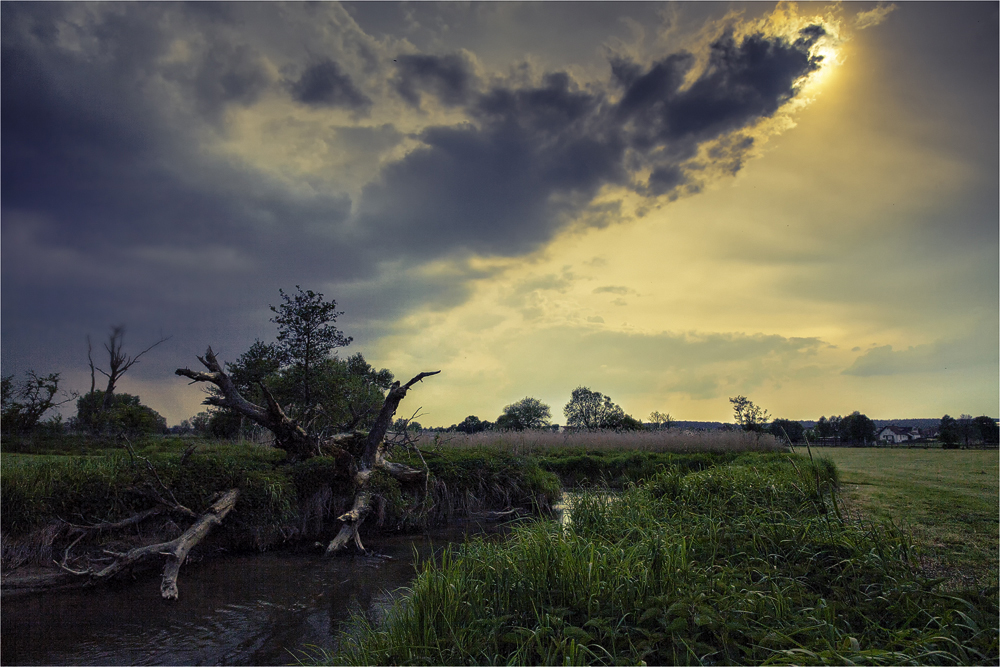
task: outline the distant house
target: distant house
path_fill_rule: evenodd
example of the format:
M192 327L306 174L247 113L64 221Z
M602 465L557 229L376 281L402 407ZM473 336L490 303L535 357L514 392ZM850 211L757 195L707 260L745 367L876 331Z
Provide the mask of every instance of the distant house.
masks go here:
M903 442L916 440L921 438L921 432L915 427L899 426L892 424L884 427L878 433L878 440L888 444L897 444Z

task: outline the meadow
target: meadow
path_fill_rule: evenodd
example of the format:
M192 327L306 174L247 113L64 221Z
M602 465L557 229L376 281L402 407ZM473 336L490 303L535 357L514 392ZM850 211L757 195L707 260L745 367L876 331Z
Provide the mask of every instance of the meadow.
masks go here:
M813 454L833 460L840 472L842 498L849 511L871 518L895 523L912 537L916 557L922 569L930 575L944 579L941 587L946 590L996 587L998 583L1000 540L1000 453L996 450L887 449L873 448L814 448Z

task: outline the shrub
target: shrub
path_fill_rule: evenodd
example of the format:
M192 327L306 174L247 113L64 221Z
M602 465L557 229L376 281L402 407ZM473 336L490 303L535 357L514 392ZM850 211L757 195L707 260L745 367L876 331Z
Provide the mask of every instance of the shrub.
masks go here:
M96 390L79 397L77 401L77 414L72 423L73 428L95 434L107 435L122 432L134 434L167 433L166 420L153 409L141 404L140 397L124 393L112 394L110 407L102 410L104 399L104 391Z

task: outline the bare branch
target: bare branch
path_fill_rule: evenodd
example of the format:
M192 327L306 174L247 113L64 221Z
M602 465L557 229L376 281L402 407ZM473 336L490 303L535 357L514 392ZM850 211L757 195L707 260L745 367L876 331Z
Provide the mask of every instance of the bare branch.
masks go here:
M239 392L234 382L225 372L210 346L203 357L198 357L199 361L208 369L207 373L184 368L175 370L176 375L187 377L196 382L209 382L218 388L223 396L211 395L204 400L205 404L227 408L245 416L274 433L278 447L286 451L293 460L305 459L316 455L319 451L319 444L316 438L312 437L298 424L287 416L267 388L261 385L267 404L266 408L247 401Z
M378 450L387 432L400 401L404 398L409 388L426 377L432 376L440 373L442 371L422 372L400 387L398 380L391 386L380 412L369 434L361 463L361 468L371 468L375 463Z
M125 443L130 456L134 459L142 460L161 488L168 493L172 502L168 502L158 494L159 499L163 504L192 518L197 518L197 514L188 508L182 505L178 502L171 489L165 485L159 476L155 468L148 458L139 456L135 452L131 442L123 433L121 436Z
M88 361L91 373L91 380L90 393L93 393L95 390L95 368L94 363L92 357L92 345L91 340L89 334L87 335L88 355Z
M138 362L142 356L162 343L167 341L171 337L162 337L151 345L133 357L123 352L123 341L125 330L124 325L112 326L108 341L103 345L109 356L109 371L98 368L95 369L106 377L108 381L101 409L106 410L110 408L112 399L116 384L129 368ZM91 359L92 384L93 386L93 372L95 368ZM88 336L88 359L90 359L90 342Z

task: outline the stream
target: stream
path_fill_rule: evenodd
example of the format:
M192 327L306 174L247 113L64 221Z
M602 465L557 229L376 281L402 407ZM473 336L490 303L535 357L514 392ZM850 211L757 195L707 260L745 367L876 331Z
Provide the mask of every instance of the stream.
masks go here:
M496 525L472 523L419 535L368 537L366 547L393 560L355 556L325 558L319 554L282 552L212 558L183 567L178 581L180 594L177 601L164 601L159 594L160 576L151 572L135 581L102 587L3 599L1 618L0 664L9 665L69 664L78 665L162 664L169 665L268 665L293 663L312 647L335 650L337 637L355 612L377 622L415 576L415 557L419 562L449 543L462 541L468 536L499 530Z

